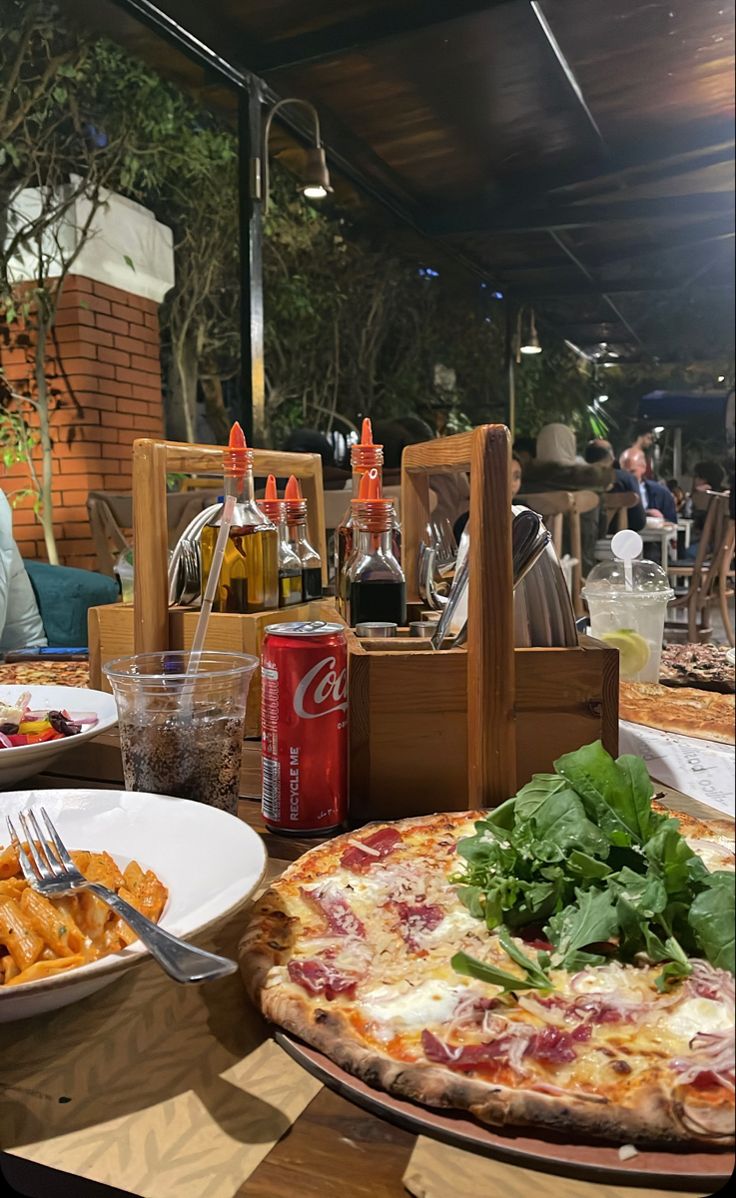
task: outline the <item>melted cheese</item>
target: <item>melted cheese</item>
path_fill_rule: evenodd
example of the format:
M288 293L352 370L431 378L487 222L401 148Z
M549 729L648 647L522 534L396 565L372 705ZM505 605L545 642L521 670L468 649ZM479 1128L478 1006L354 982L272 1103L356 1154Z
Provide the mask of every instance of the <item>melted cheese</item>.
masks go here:
M688 837L687 841L688 845L701 859L709 871L714 872L720 870L732 870L734 866L734 855L732 846L724 842L708 839L703 839Z
M452 985L437 978L399 991L397 986L382 986L366 993L361 998L361 1009L368 1019L384 1025L390 1024L389 1033L393 1034L397 1031L420 1031L425 1028L450 1019L465 989L464 985Z
M712 1033L729 1030L735 1022L726 1005L707 998L697 997L682 1002L672 1009L663 1010L659 1017L659 1022L671 1034L689 1042L698 1032Z

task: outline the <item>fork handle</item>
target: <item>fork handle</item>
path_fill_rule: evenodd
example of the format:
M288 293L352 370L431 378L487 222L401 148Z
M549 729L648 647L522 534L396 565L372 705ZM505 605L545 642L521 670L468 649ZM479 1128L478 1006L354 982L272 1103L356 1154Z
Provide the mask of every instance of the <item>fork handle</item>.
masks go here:
M154 923L114 892L101 884L93 882L86 887L124 919L166 973L176 981L182 983L197 983L221 978L237 971L236 962L198 948L174 936Z

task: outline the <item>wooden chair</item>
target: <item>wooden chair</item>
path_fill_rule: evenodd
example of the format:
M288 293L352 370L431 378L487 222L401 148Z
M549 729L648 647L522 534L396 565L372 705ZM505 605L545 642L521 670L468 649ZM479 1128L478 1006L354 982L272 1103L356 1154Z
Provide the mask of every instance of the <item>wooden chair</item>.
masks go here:
M582 490L570 492L571 506L567 518L569 523L570 549L573 560L572 583L572 596L573 606L576 616L582 617L585 613L581 592L582 588L582 564L583 560L580 516L586 513L598 509L600 505L600 497L596 492Z
M613 531L620 531L628 527L628 509L633 508L639 501L639 497L633 492L615 492L611 491L603 493L601 497L601 506L605 519L605 530L601 535L607 535L611 526L611 522L615 517L615 527Z
M518 494L514 502L527 507L541 515L552 537L552 542L558 557L562 558L563 522L566 515L570 512L572 496L570 492L562 491Z
M710 609L717 601L729 644L734 645L734 632L728 602L734 597L734 521L730 517L728 494L711 493L709 505L695 560L692 564L675 563L668 567L668 574L674 578L680 577L689 580L685 593L675 598L670 605L670 609L686 609L688 617L687 632L689 641L693 643L709 640L712 634L710 623ZM683 625L677 621L666 621L666 630L670 632L682 631Z
M115 564L121 552L130 548L131 540L128 532L133 526L133 495L99 491L90 491L87 500L87 509L100 572L113 578ZM213 488L213 480L209 479L209 490L199 489L166 494L166 507L169 548L173 548L182 532L197 513L217 500L218 490Z

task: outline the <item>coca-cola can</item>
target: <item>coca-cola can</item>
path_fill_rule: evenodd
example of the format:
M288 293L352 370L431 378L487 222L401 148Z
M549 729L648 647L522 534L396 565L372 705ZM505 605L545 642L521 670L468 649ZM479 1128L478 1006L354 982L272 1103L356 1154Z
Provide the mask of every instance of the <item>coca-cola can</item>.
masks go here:
M266 628L262 651L261 727L262 731L262 812L268 827L281 833L324 834L341 826L347 817L347 646L342 625L317 621L277 623Z

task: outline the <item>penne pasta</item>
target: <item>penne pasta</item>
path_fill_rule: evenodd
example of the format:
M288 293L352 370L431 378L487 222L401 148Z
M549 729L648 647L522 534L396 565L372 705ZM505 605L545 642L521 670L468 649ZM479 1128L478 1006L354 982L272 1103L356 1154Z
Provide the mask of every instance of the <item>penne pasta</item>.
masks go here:
M10 878L17 874L20 867L17 849L12 844L6 848L0 850L0 879L5 879Z
M44 977L52 976L57 973L77 967L85 963L85 956L79 955L71 957L61 958L45 961L40 961L30 966L8 981L6 981L6 985L16 985L24 982L37 980Z
M89 880L98 882L116 891L123 885L123 876L113 859L106 851L102 853L91 853L84 874Z
M56 956L63 957L76 955L82 950L84 938L75 923L68 921L56 905L29 887L25 888L19 904L28 918L34 931L41 937Z
M46 943L34 930L31 923L17 901L8 897L0 901L0 943L6 947L20 969L24 970L38 959Z
M125 922L101 899L86 890L51 900L29 886L22 875L17 850L0 846L0 988L49 977L121 950L137 938ZM168 890L151 870L144 871L136 861L130 861L122 873L110 853L81 850L70 854L78 868L91 881L97 881L118 893L150 919L158 921L167 901Z

